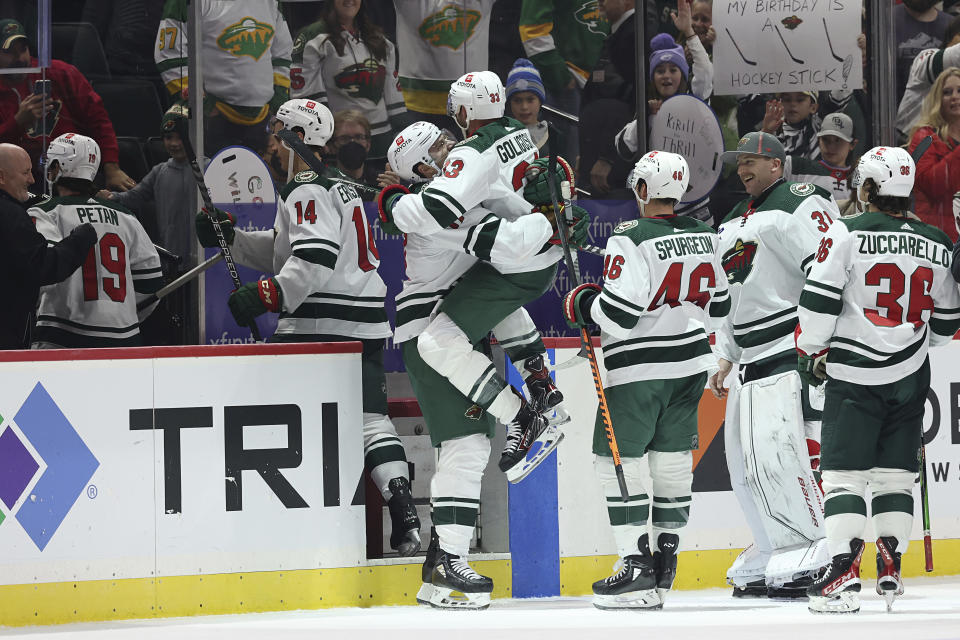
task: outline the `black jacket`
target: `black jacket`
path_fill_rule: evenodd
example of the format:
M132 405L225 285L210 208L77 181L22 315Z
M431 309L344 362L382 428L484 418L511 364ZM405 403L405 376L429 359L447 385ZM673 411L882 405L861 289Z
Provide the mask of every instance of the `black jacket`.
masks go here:
M46 239L37 231L31 218L27 215L24 205L0 189L0 270L5 280L0 290L0 349L17 349L29 347L29 325L30 315L35 309L40 287L62 281L71 275L83 262L96 237L92 229L79 233L75 232L59 243L49 246Z

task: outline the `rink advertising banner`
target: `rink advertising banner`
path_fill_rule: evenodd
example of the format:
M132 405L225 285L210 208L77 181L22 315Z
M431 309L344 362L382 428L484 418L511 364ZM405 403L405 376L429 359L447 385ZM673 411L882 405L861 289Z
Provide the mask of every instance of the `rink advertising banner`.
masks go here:
M723 135L715 113L706 103L692 95L680 94L665 100L652 120L648 148L680 154L687 161L689 169L689 183L687 193L681 200L685 203L696 203L706 198L713 189L720 177L723 165L719 158L724 149Z
M0 360L0 585L356 566L366 558L362 482L360 343L335 344L141 348L79 351L6 352Z
M713 26L717 35L713 50L715 95L785 92L806 90L861 89L863 82L861 54L856 41L861 31L861 3L847 0L719 0L713 4Z

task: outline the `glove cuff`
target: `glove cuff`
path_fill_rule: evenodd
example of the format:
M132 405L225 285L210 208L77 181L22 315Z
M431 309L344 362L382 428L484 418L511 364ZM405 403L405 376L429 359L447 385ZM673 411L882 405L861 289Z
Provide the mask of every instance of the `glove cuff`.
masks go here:
M382 223L387 224L393 224L392 209L399 197L411 193L408 188L400 184L392 184L383 188L378 195L377 200L378 215Z
M267 279L258 281L257 291L261 301L266 310L278 314L282 307L282 292L275 278L269 278Z
M566 302L569 306L566 310L568 318L575 318L579 324L583 325L592 323L593 321L590 309L594 300L601 290L600 286L594 283L583 283L571 291L567 298Z

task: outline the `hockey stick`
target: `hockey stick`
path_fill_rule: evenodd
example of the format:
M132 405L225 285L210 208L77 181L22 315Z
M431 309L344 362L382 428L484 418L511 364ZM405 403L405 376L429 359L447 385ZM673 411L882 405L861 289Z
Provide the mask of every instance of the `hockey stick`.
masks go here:
M784 46L789 56L795 63L800 64L804 64L804 61L794 56L793 55L779 30L778 26L774 25L775 26L775 30Z
M581 341L591 367L592 374L598 399L601 416L603 420L608 443L613 459L615 471L623 502L629 502L629 496L620 456L604 391L597 358L588 329L584 326L580 326L580 333ZM579 275L574 265L568 240L566 230L561 228L559 234L564 255L564 259L573 288L579 287ZM557 164L556 155L551 153L549 163L548 182L552 203L557 216L563 211L560 207L557 191L557 187L554 180Z
M158 301L195 278L208 269L223 258L223 253L218 253L186 272L157 291L146 298L137 305L137 310L140 311Z
M934 568L933 561L932 544L929 509L928 494L928 486L925 451L925 447L921 441L921 464L920 487L922 510L922 520L924 544L925 568L926 572L932 572Z
M158 253L159 257L175 264L179 264L182 260L181 256L173 253L161 246L154 243L154 246Z
M752 66L757 66L757 61L752 61L746 58L742 51L739 47L736 41L730 32L728 28L724 28L727 34L734 46L745 63Z
M180 131L182 142L197 184L207 213L219 242L221 252L236 290L242 286L231 252L218 219L215 214L215 208L205 183L203 173L199 166L186 126L181 126ZM248 326L255 341L259 342L263 341L255 320L251 320ZM184 125L187 120L183 120Z
M380 194L380 189L344 178L336 177L326 176L326 168L321 164L319 160L309 148L299 137L296 132L288 129L283 129L278 132L275 135L300 157L310 168L314 172L321 176L327 177L333 181L342 183L350 186L356 189L373 194Z
M540 107L546 114L558 117L560 119L575 124L579 124L579 117L570 113L548 105L544 104Z
M827 25L826 19L823 17L823 24L829 46L830 52L834 59L840 62L844 62L844 59L838 56L835 52L832 46L832 43Z

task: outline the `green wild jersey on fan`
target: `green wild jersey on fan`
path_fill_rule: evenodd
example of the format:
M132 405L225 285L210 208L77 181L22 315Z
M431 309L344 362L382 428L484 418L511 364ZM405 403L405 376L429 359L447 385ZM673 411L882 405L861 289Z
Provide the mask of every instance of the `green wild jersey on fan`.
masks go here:
M277 334L315 335L322 334L368 339L385 338L391 333L384 307L386 286L377 271L379 257L360 197L353 187L318 175L311 170L299 173L282 190L275 223L276 234L273 241L273 271L283 293L283 308L279 317Z
M836 204L826 190L812 184L778 181L758 197L741 201L719 227L721 264L726 272L732 307L725 321L716 328L715 353L728 361L746 364L794 349L793 333L797 323L797 307L804 281L825 234L839 215Z
M69 348L137 346L141 344L137 303L163 285L160 259L154 246L141 224L131 212L111 201L81 196L47 198L27 211L34 218L37 230L51 243L59 242L81 224L91 223L97 232L98 242L92 248L83 266L62 282L45 287L41 291L34 342L47 342Z
M730 303L727 282L717 253L718 239L716 232L706 224L689 217L671 216L659 218L645 218L619 223L607 243L604 261L604 279L602 292L593 302L590 315L600 327L608 387L643 380L679 378L707 371L717 364L708 339L709 328L728 314Z
M867 212L833 225L822 241L800 298L799 318L802 331L797 338L797 346L808 354L818 353L828 346L827 373L830 377L862 385L886 384L900 380L918 370L926 360L928 347L948 343L960 327L960 292L951 274L952 245L947 235L937 228L918 221L876 212Z

